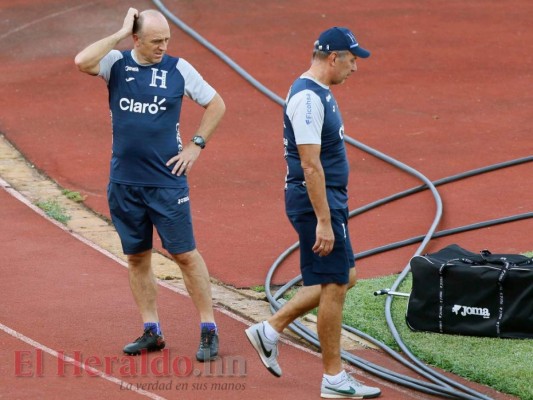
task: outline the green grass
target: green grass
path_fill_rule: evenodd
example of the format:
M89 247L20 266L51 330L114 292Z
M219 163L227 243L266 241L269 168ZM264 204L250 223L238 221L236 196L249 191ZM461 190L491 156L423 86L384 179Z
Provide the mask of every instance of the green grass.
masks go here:
M35 204L44 211L46 215L53 219L54 219L61 223L65 224L72 218L66 214L64 209L57 201L53 200L49 200L45 201L40 201Z
M76 202L79 203L83 202L85 200L86 196L82 196L79 192L75 191L72 191L67 189L63 189L61 193L66 197L71 200Z
M407 298L395 297L392 306L392 318L404 342L414 355L426 363L443 369L473 381L487 385L499 391L517 396L523 400L533 400L533 387L530 382L533 375L533 340L502 339L449 335L410 331L405 322ZM386 324L384 310L385 296L373 296L374 291L391 287L398 275L394 275L375 279L360 280L354 288L348 292L343 316L344 323L368 334L385 343L394 349L399 350ZM410 293L411 288L411 280L409 275L398 291Z
M265 286L263 285L256 285L258 286L254 286L250 287L251 290L256 292L259 293L264 293L265 291Z
M45 213L49 217L61 223L65 224L72 218L66 214L66 210L61 206L57 200L47 200L45 201L40 201L35 203L37 207L41 208ZM69 190L64 188L61 192L66 198L75 202L80 203L84 201L86 197L82 195L78 192Z

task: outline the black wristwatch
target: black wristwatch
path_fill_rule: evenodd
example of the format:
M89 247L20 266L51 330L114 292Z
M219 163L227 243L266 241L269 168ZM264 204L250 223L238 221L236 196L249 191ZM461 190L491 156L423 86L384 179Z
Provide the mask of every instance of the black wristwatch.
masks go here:
M198 146L202 149L204 149L206 145L204 138L201 136L197 135L192 138L192 142Z

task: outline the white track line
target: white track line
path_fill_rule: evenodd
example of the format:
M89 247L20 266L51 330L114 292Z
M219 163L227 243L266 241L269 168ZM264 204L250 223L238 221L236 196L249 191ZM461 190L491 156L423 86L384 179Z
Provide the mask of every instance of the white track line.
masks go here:
M83 8L88 7L94 3L90 3L88 4L84 4L51 14L45 16L20 26L7 32L0 36L0 40L10 35L25 29L31 26L51 18L70 12Z
M97 376L122 387L127 387L129 391L132 391L154 400L166 400L165 398L153 393L136 387L136 386L108 374L92 367L86 365L70 357L56 351L22 334L8 327L0 322L0 330L1 330L17 339L26 343L58 359L72 364L75 366L85 370L92 376Z
M94 368L87 366L44 345L8 327L0 322L0 329L13 337L47 353L56 358L61 359L85 370L96 376L105 379L122 387L126 386L130 390L138 393L154 400L165 400L165 398L137 387ZM117 257L113 254L89 241L83 237L69 230L62 224L55 220L50 218L39 208L33 204L26 198L10 186L7 182L0 178L0 186L7 192L18 200L49 221L85 244L100 252L126 267L128 266L124 261Z
M64 225L56 220L51 218L41 209L32 203L25 197L21 193L16 190L8 183L1 178L0 179L0 185L4 190L31 209L44 218L61 229L85 244L103 254L112 259L123 266L127 268L127 263L123 260L107 250L90 241L84 237L74 232Z

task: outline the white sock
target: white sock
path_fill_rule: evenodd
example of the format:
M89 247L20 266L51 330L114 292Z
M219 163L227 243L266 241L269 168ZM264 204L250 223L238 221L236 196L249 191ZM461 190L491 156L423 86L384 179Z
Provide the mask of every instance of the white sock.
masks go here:
M345 372L343 369L341 372L335 375L331 375L323 374L323 377L327 379L329 383L335 385L339 383L344 379L345 379Z
M273 341L273 342L277 341L279 337L279 333L267 322L269 321L264 321L263 323L264 329L264 333L268 340Z

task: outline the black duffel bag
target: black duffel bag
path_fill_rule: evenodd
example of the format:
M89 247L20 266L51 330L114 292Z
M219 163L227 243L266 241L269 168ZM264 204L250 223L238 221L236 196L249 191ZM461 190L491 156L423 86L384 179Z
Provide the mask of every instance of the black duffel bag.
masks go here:
M435 253L412 257L410 264L413 282L406 315L406 322L412 330L464 335L510 338L533 338L533 259L519 254L492 254L486 249L477 254L453 244Z

